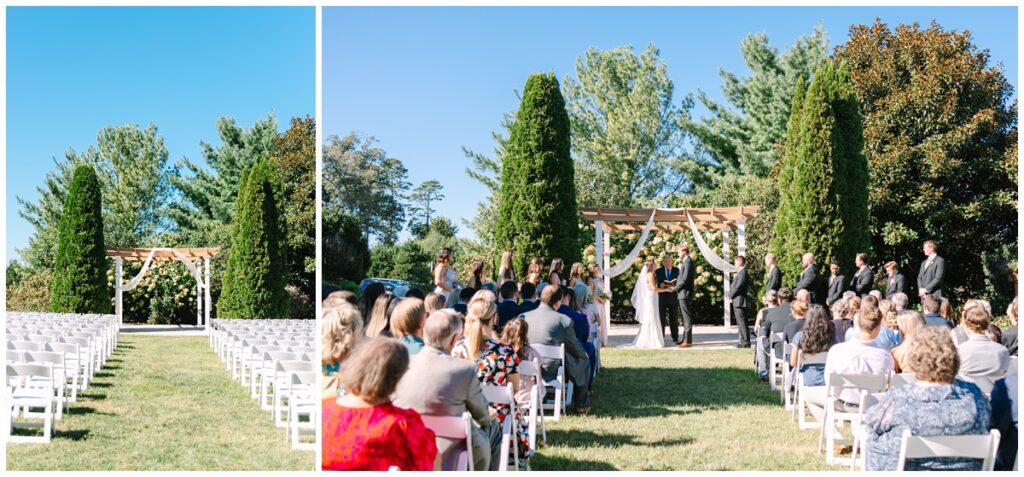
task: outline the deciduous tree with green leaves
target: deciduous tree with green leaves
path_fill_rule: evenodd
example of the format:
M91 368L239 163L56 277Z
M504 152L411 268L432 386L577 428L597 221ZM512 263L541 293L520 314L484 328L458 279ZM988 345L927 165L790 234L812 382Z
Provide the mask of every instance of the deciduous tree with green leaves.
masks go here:
M223 282L223 290L217 305L218 316L225 318L262 319L285 318L288 312L289 298L285 289L287 273L286 220L282 206L283 194L275 163L268 159L261 159L247 172L242 175L236 202L237 208L232 225L232 245Z
M292 118L289 128L275 139L275 154L273 158L277 165L281 180L284 198L284 209L287 225L286 245L288 260L288 282L294 284L307 296L314 297L316 263L315 254L316 232L316 210L315 197L316 193L315 120L309 116L301 118Z
M501 184L498 215L495 230L495 240L498 250L515 250L515 267L519 276L524 276L529 258L535 256L545 260L557 257L571 262L580 260L580 220L576 194L574 166L571 155L569 118L557 79L553 74L534 74L529 77L523 90L522 100L509 138L507 154L502 161Z
M872 25L852 25L848 41L836 48L836 56L849 63L854 86L864 115L865 152L870 162L872 179L870 189L871 221L869 225L877 263L893 259L905 270L916 271L923 258L921 243L928 238L937 241L940 253L957 272L946 274L944 292L961 300L987 296L981 253L998 254L1005 244L1017 243L1018 212L1017 201L1017 102L1001 65L991 63L990 53L974 44L969 31L947 31L934 22L926 29L917 24L890 27L877 19Z
M111 295L107 285L106 268L106 256L101 187L93 166L83 164L75 167L59 223L57 248L50 291L50 310L54 312L77 313L109 313L111 306Z

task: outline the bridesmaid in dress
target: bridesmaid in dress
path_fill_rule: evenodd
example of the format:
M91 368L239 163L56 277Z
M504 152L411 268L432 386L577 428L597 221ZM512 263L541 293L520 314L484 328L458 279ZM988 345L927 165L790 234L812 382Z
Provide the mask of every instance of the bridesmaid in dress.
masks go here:
M596 264L589 267L589 276L588 280L593 298L593 302L595 310L595 321L597 322L599 334L599 343L602 347L607 346L608 328L610 324L608 314L607 316L605 305L606 299L597 295L603 291L603 282L600 277L599 270Z
M447 298L454 289L454 284L457 278L457 273L450 265L452 258L452 251L446 247L439 251L433 272L434 282L436 286L434 292L442 295Z

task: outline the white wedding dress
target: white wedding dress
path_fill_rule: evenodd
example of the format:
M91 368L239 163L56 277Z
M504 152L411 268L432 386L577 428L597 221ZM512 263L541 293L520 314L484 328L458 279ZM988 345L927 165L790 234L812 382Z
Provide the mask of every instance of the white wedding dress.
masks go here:
M635 320L640 323L640 330L633 342L629 347L643 349L656 349L664 347L664 332L658 312L658 295L649 288L646 274L651 273L645 266L638 277L631 300L636 311Z

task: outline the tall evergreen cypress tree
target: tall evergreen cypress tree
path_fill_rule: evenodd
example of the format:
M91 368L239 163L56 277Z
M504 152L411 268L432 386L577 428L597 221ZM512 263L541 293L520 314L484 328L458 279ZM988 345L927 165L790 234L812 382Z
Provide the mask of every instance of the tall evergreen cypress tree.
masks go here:
M574 181L574 165L571 157L569 119L557 78L552 74L533 74L527 80L515 122L511 129L505 158L502 163L499 207L495 230L495 243L498 251L509 249L516 251L514 266L519 276L524 276L529 260L536 256L546 261L557 257L571 263L580 259L580 221Z
M770 249L779 257L779 267L790 281L801 272L800 257L805 252L815 253L819 264L829 260L838 260L843 269L851 272L856 252L869 252L867 193L868 171L863 149L863 132L859 110L848 69L845 64L825 62L817 70L805 92L802 82L798 82L795 98L802 98L793 104L785 152L779 175L780 204Z
M273 162L262 158L248 171L243 174L236 203L236 212L232 224L232 245L223 282L223 290L217 305L218 316L224 318L246 318L250 319L285 318L288 312L288 295L285 289L287 274L285 240L285 223L282 188Z
M58 241L51 286L50 311L73 313L109 313L111 309L111 296L107 284L102 212L102 202L100 185L95 171L91 165L79 165L75 168L58 227Z

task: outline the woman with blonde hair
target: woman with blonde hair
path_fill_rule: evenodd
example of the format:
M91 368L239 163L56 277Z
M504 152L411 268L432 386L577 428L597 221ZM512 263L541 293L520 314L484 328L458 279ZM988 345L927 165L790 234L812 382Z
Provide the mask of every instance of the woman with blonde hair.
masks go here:
M494 324L497 319L497 308L492 292L484 290L475 294L467 307L463 336L454 346L451 352L452 356L474 362L477 370L477 377L481 384L504 387L511 383L513 387L513 392L518 394L520 387L518 369L520 358L513 348L497 340L494 331ZM528 424L521 418L518 423L519 427L519 456L529 456ZM501 424L513 414L509 406L492 404L492 409L498 417Z
M561 258L556 258L552 260L549 270L547 283L551 285L559 286L563 284L563 280L561 274L563 273L564 263Z
M536 286L540 284L543 264L541 260L535 257L531 261L529 265L528 270L527 276L525 281L529 282Z
M452 254L451 249L444 247L438 252L436 262L434 266L433 273L434 283L436 287L434 291L447 297L453 291L455 283L458 277L456 270L451 266Z
M393 301L398 300L390 292L386 292L378 297L372 308L370 318L365 329L365 333L367 337L372 338L380 336L386 336L390 334L389 317L389 312Z
M600 269L595 263L588 268L588 285L590 288L593 299L593 305L596 310L596 321L598 325L599 344L603 347L608 345L607 332L610 324L608 315L605 308L606 298L602 296L604 293L603 281L600 276Z
M427 315L441 309L445 308L446 301L446 297L444 295L434 292L430 292L424 299L424 304Z
M423 301L416 298L403 298L393 310L389 325L391 336L399 340L405 345L410 356L414 355L423 349L424 343L422 336L424 323L427 316Z
M891 352L894 360L894 369L895 373L912 372L914 370L905 368L906 358L913 336L918 330L927 325L924 319L918 312L911 310L903 310L896 314L897 325L901 335L901 340L900 344L893 348Z
M507 281L516 281L513 263L513 253L511 250L507 250L502 253L498 273L498 281L497 286L499 289L501 285Z
M349 303L343 301L332 307L324 308L321 313L321 322L322 332L321 337L323 386L322 390L325 395L336 395L340 389L338 377L342 364L352 353L361 341L363 337L363 320L357 308Z

